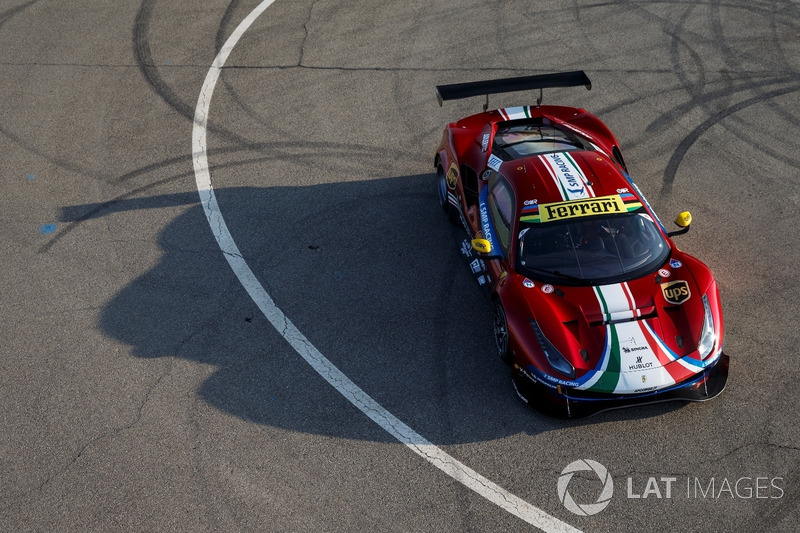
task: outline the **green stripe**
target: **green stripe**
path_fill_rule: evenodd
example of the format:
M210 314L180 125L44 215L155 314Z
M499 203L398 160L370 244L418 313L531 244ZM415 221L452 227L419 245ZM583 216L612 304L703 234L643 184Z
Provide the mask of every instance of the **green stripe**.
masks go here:
M619 381L620 377L621 358L617 333L616 328L613 324L607 325L607 338L610 346L609 355L609 360L605 370L599 379L588 390L611 393L615 390ZM592 287L600 302L602 314L607 320L611 319L607 303L599 287Z
M608 306L606 301L599 287L592 287L598 297L600 301L601 305L601 310L605 320L611 321L611 316L608 310Z
M591 386L588 390L607 393L611 393L615 391L621 376L620 372L621 364L621 359L617 332L615 325L607 325L607 335L610 345L609 361L603 374L594 385Z

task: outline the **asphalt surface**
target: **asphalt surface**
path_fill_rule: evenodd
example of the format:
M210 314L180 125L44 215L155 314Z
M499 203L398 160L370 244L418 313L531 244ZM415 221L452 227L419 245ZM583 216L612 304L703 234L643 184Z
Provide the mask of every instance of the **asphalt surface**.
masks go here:
M785 1L673 2L275 1L248 29L226 63L209 109L208 158L219 206L246 261L277 305L318 350L383 407L458 460L549 514L584 531L797 531L800 527L800 440L797 348L800 176L800 3ZM0 406L0 529L7 531L524 531L536 530L423 461L354 407L305 363L259 310L226 263L199 203L192 160L192 121L202 83L221 45L258 1L2 1L0 5L0 272ZM607 413L582 421L556 421L525 407L512 392L508 370L493 353L490 308L458 253L459 237L437 205L431 161L445 124L481 109L482 97L437 105L433 87L442 83L585 69L594 87L547 90L544 102L587 108L604 120L618 136L632 176L663 220L689 208L696 222L678 244L710 265L721 287L731 369L727 390L710 403L650 406ZM556 484L565 466L581 458L600 462L614 478L614 494L607 508L591 517L574 514L560 502ZM568 484L575 501L593 504L601 488L597 477L587 471ZM537 95L517 93L490 97L491 107L533 103Z

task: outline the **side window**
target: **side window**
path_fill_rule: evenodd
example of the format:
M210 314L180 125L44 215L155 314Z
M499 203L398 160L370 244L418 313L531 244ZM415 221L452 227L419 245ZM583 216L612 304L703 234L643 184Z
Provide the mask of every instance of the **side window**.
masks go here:
M499 241L505 252L507 253L510 243L513 226L514 202L513 195L507 183L504 179L498 179L490 185L487 197L487 205L492 222Z

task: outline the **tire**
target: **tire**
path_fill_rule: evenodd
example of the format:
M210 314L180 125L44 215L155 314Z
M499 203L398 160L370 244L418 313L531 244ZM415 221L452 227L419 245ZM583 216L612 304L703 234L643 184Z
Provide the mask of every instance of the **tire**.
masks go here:
M513 362L509 347L509 334L508 325L504 308L500 302L496 302L494 308L494 334L495 342L498 354L503 362L509 365Z

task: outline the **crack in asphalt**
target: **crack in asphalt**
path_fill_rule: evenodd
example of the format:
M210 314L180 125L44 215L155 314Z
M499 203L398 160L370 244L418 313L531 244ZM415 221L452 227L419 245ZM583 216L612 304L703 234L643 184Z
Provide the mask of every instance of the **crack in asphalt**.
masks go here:
M152 394L159 385L171 372L173 368L173 362L169 361L164 370L147 388L138 406L131 422L103 432L85 442L77 448L77 452L59 468L51 471L47 477L35 487L29 489L16 496L10 497L7 503L0 508L4 511L12 507L19 501L24 499L35 492L41 493L45 491L48 485L70 470L87 451L92 446L104 440L115 437L135 427L141 419L145 408Z

